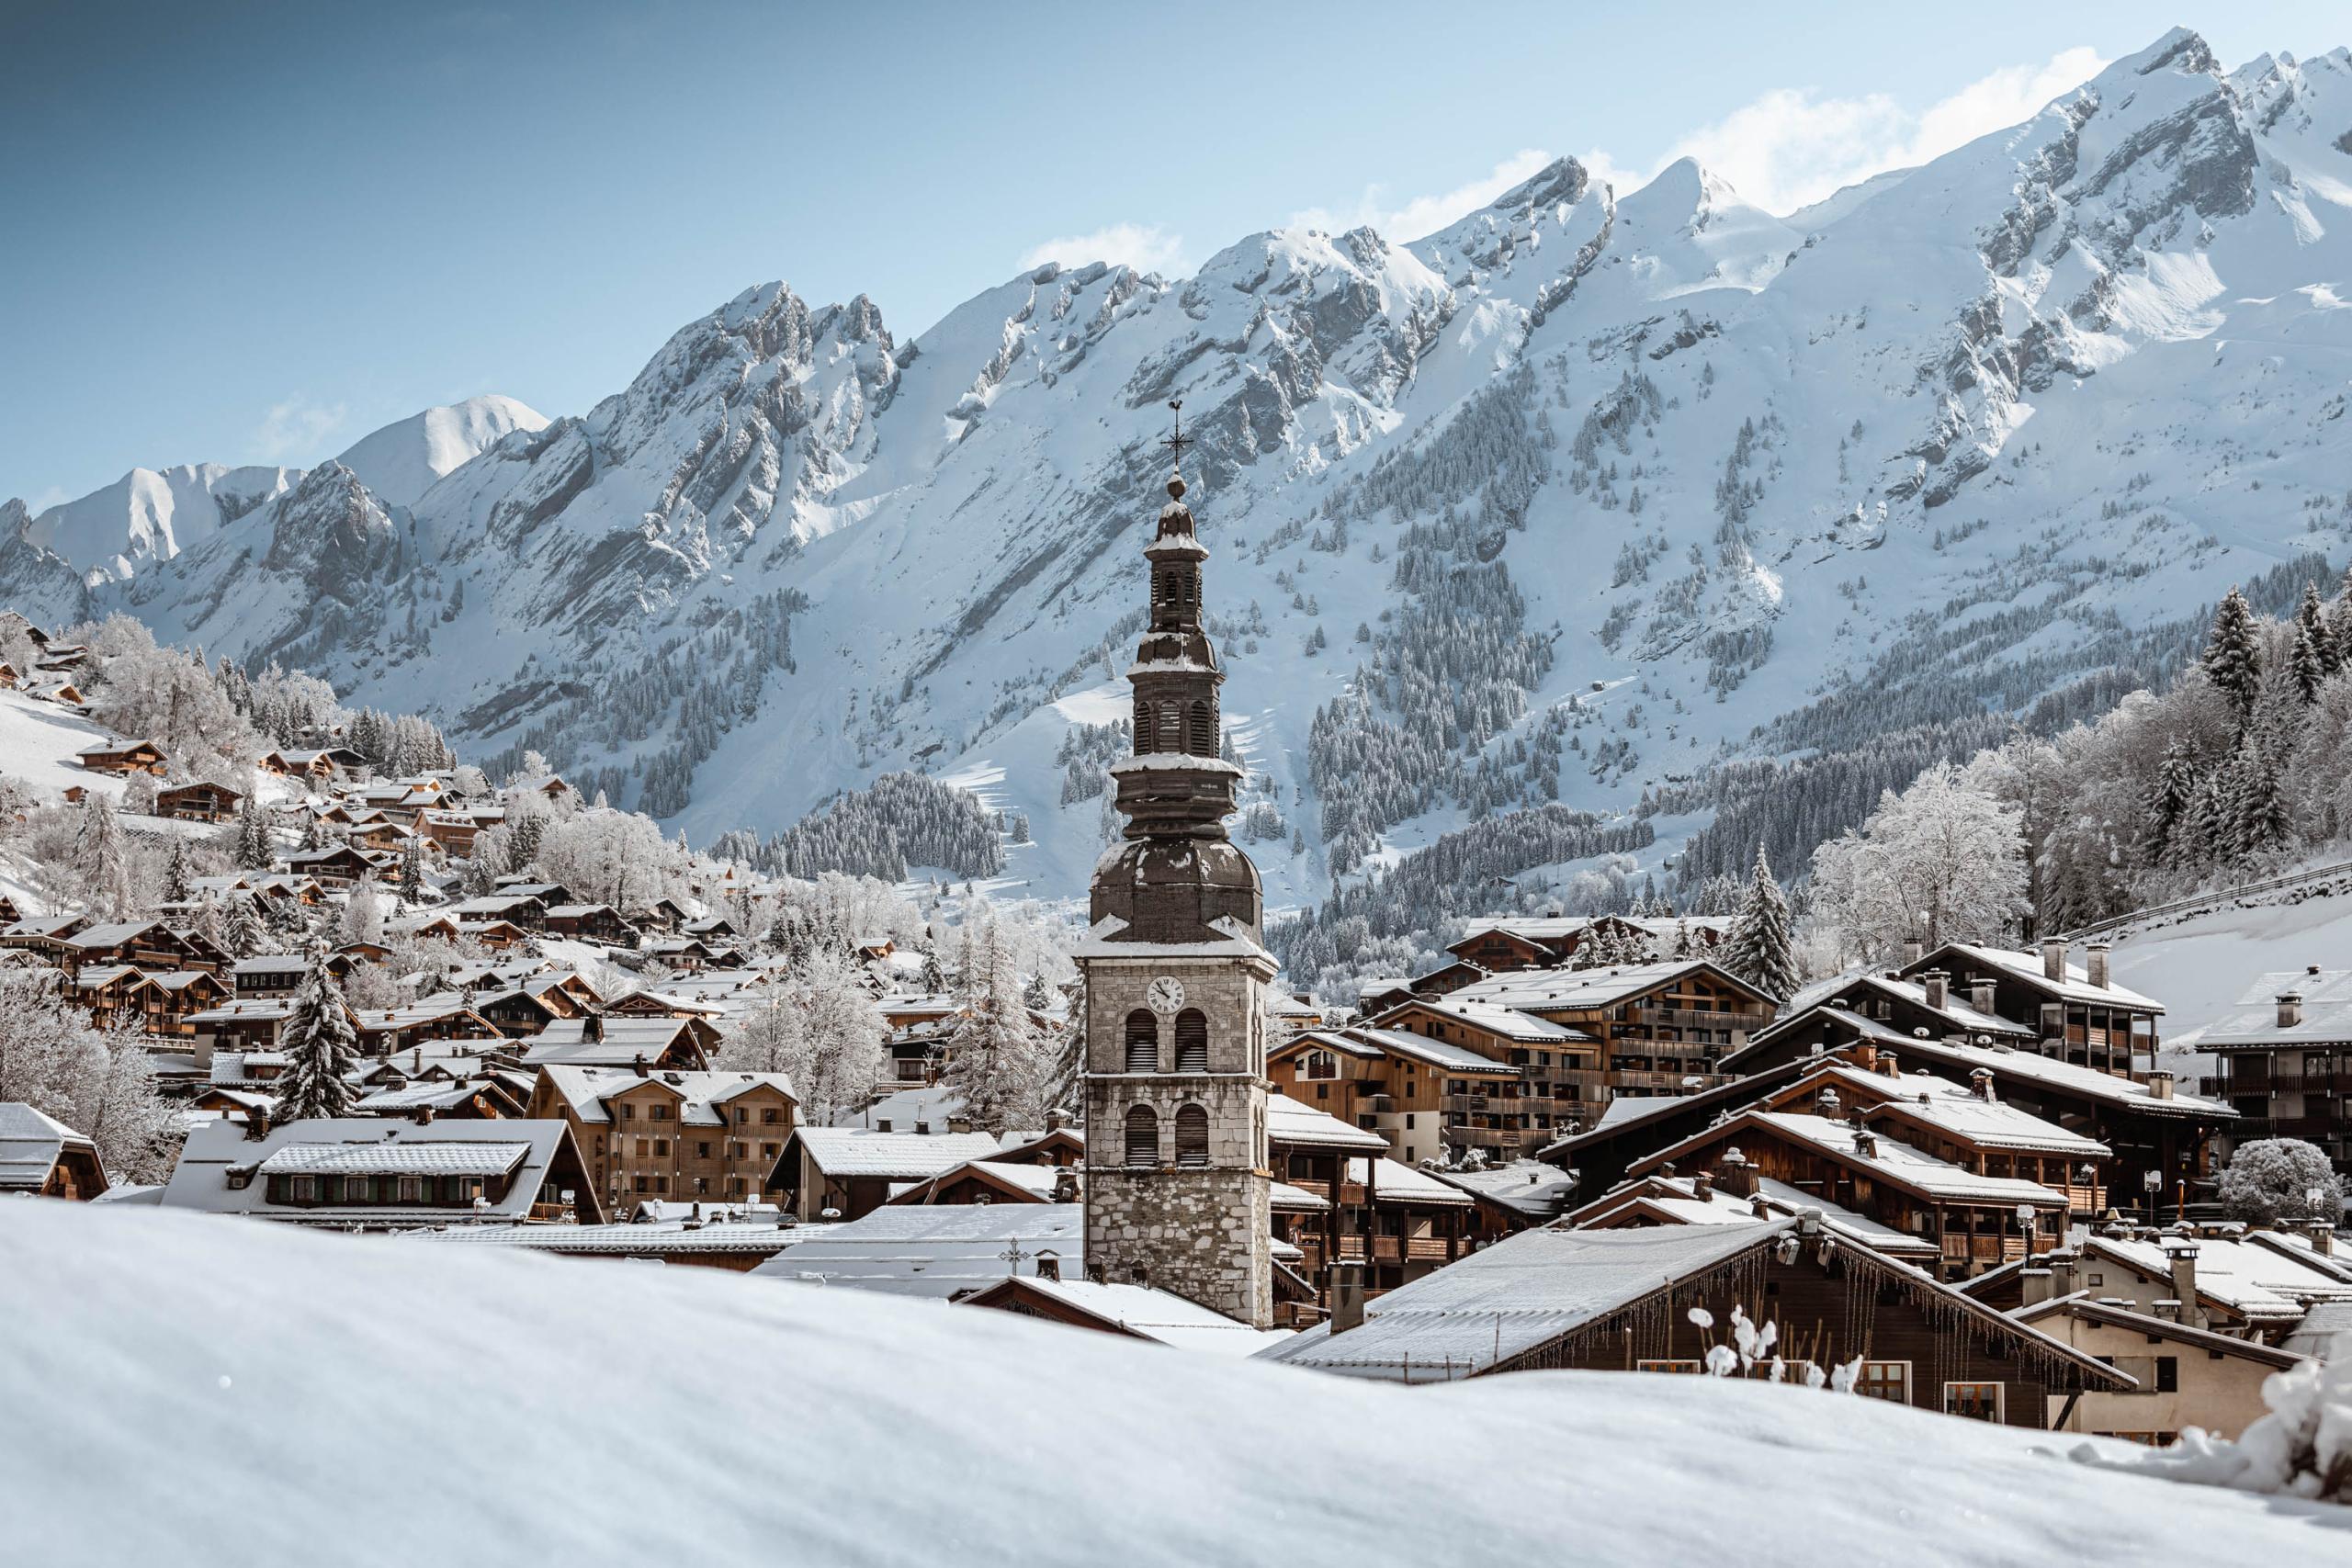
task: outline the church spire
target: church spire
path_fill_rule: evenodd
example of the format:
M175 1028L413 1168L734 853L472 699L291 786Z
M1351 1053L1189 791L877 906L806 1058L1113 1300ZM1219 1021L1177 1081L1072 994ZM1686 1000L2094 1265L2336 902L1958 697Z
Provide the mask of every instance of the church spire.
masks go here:
M1241 769L1223 758L1220 689L1226 676L1204 624L1204 568L1210 552L1198 537L1181 467L1182 453L1194 440L1183 434L1178 400L1171 434L1159 444L1170 452L1171 467L1156 527L1142 550L1148 568L1147 626L1129 672L1133 692L1133 755L1114 764L1117 808L1127 819L1123 834L1137 863L1132 874L1097 879L1095 917L1112 913L1154 942L1218 940L1208 922L1230 916L1256 938L1261 914L1256 870L1230 842L1224 819L1234 812Z

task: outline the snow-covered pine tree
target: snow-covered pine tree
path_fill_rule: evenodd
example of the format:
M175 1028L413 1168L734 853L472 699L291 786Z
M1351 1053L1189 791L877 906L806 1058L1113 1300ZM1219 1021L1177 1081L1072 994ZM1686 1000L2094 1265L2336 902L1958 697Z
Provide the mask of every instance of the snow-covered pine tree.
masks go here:
M247 894L232 897L229 912L223 923L223 947L235 957L250 957L269 951L272 945L270 934L256 907L256 895Z
M189 897L188 877L189 874L186 839L175 836L168 852L164 869L163 897L166 902L182 903Z
M349 895L341 923L343 940L346 942L379 943L382 937L382 919L375 878L367 875L359 881Z
M1776 998L1784 1000L1795 993L1800 982L1795 962L1789 907L1759 844L1747 896L1730 931L1723 965Z
M2233 584L2220 606L2200 664L2212 685L2229 698L2242 723L2250 713L2260 687L2262 671L2258 627L2252 610L2241 589Z
M256 794L248 792L240 805L234 854L238 866L248 869L267 869L275 860L275 848L268 825Z
M2320 599L2316 582L2307 582L2303 598L2297 612L2298 624L2309 637L2318 659L2323 677L2334 675L2342 668L2345 650L2339 644L2328 615Z
M322 819L315 812L305 811L300 847L304 852L316 852L326 847Z
M283 1026L281 1048L288 1060L277 1082L276 1117L280 1122L348 1115L356 1097L345 1076L356 1066L357 1035L341 989L330 969L325 944L315 942L310 950L308 969Z
M423 901L424 887L423 858L417 840L412 839L405 847L400 873L399 897L402 908L413 908Z
M2144 841L2148 859L2154 863L2167 863L2193 808L2199 780L2192 751L2185 739L2176 736L2167 745L2151 789Z
M133 897L123 835L108 797L94 790L85 795L76 833L74 863L81 881L81 894L90 908L109 920L122 920L131 914Z
M974 973L966 974L960 987L965 1012L949 1038L940 1085L955 1093L977 1129L996 1133L1042 1124L1044 1080L1048 1064L1041 1060L1037 1033L1023 998L1019 981L999 933L990 926L972 942Z
M2315 702L2327 672L2323 657L2308 626L2297 624L2290 654L2290 675L2297 694L2304 704Z

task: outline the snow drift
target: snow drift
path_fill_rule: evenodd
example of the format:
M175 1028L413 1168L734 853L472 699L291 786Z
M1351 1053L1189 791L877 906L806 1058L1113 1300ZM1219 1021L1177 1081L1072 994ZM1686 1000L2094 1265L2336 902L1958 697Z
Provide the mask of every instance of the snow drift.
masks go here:
M713 1562L1258 1563L1408 1562L1744 1562L2131 1563L2178 1558L2289 1564L2340 1560L2345 1510L2143 1479L2065 1462L2056 1439L1787 1386L1612 1374L1540 1374L1412 1391L1201 1358L994 1314L783 1281L295 1232L257 1223L28 1201L0 1205L0 1463L10 1500L3 1554L15 1561L147 1564L575 1562Z

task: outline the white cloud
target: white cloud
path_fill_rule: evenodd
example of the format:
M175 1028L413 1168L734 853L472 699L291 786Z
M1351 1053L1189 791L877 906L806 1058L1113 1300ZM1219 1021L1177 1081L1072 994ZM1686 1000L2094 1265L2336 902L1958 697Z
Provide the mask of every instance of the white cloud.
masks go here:
M1184 271L1182 238L1158 226L1122 221L1086 234L1052 238L1025 252L1019 265L1027 268L1053 262L1078 266L1096 260L1128 266L1137 271L1168 273Z
M1368 225L1386 238L1399 242L1418 241L1487 204L1511 187L1533 175L1552 161L1552 154L1539 149L1523 149L1499 163L1486 175L1443 193L1419 196L1392 204L1385 186L1367 186L1354 205L1349 209L1310 208L1292 213L1288 227L1316 229L1336 233Z
M2095 49L2084 46L2061 51L2043 62L1999 68L1915 114L1884 94L1824 98L1809 89L1776 88L1677 141L1656 167L1690 156L1732 185L1747 201L1783 215L1879 173L1922 164L1985 134L2021 123L2053 98L2083 83L2109 63ZM1637 178L1616 183L1620 195L1644 182Z
M291 460L306 463L319 457L321 446L346 422L346 409L344 403L320 404L300 393L270 406L251 437L256 453L265 461L277 463Z

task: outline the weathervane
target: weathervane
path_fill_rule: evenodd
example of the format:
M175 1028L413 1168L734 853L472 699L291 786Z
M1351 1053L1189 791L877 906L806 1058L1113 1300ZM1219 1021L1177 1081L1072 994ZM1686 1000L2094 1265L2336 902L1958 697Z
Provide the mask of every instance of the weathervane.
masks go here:
M1170 437L1165 439L1161 444L1170 449L1172 464L1181 469L1182 447L1193 444L1193 440L1182 435L1181 422L1182 399L1170 400L1169 406L1175 414L1174 431Z

